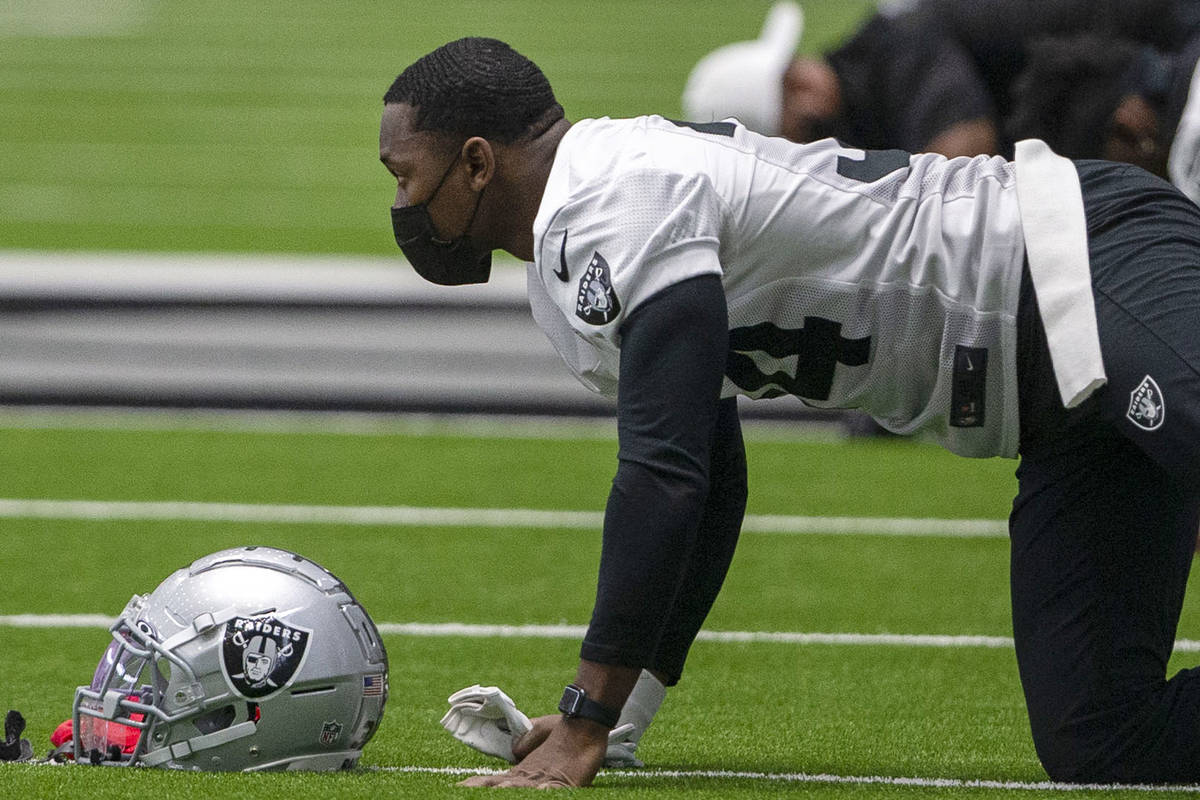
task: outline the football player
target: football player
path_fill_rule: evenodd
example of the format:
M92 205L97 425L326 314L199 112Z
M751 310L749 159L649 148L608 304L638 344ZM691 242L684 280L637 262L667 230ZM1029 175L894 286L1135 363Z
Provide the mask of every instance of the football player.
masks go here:
M1016 136L1037 136L1060 152L1078 158L1103 158L1134 164L1167 178L1194 201L1200 203L1200 47L1200 34L1177 52L1167 52L1121 39L1092 36L1045 39L1032 48L1029 63L1015 85L1013 114L1006 126Z
M1200 209L1167 183L1132 166L1066 160L1038 140L1018 143L1015 161L852 149L828 139L801 145L752 133L734 121L691 123L658 118L567 120L540 68L499 40L472 37L445 44L404 69L384 95L379 156L397 183L391 215L396 241L418 275L445 285L485 282L495 248L526 260L532 312L575 375L590 389L617 397L619 460L606 511L595 604L575 675L540 743L505 774L469 778L470 785L579 786L590 784L605 757L609 736L643 668L672 686L724 578L737 540L747 492L746 465L735 399L792 394L817 407L862 408L894 433L926 435L965 457L1021 457L1010 528L1012 603L1016 652L1037 752L1055 780L1144 782L1200 780L1200 670L1166 676L1200 512Z
M793 0L779 0L765 18L759 39L726 45L704 56L692 70L682 96L685 115L698 122L733 116L754 131L806 143L829 135L855 147L895 147L947 155L1012 154L1012 144L1001 124L1012 112L1013 84L1027 61L1032 44L1043 37L1088 34L1120 37L1166 51L1182 46L1181 34L1196 11L1175 0L886 0L843 42L818 57L796 57L803 21L801 6Z
M939 28L924 25L912 15L873 14L846 42L816 58L796 56L804 23L800 5L791 0L780 0L769 11L758 39L726 45L706 54L692 69L682 95L684 114L699 122L735 116L752 131L804 143L831 135L859 147L897 147L939 153L950 156L997 152L998 143L992 102L969 54Z

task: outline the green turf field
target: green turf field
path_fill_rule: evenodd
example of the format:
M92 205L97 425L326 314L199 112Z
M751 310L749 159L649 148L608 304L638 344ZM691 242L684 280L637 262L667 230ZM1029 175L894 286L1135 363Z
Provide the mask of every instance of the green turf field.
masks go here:
M835 797L1022 797L1052 794L1030 743L1011 647L711 641L696 643L684 682L673 691L639 751L649 766L640 772L604 773L597 782L607 793L649 798L794 796ZM614 467L615 443L603 429L565 427L496 427L485 434L458 424L419 429L385 419L368 433L333 432L316 419L286 430L240 430L181 425L179 416L143 417L140 425L43 418L0 413L0 498L10 499L125 501L599 511ZM60 518L5 518L0 617L22 614L117 614L132 592L148 590L175 568L216 549L252 543L291 548L325 564L345 579L379 624L582 625L588 620L599 541L595 530L559 528L264 523ZM437 725L450 692L475 682L500 684L529 712L548 713L573 671L578 645L574 638L507 638L388 634L392 695L382 729L367 749L362 772L335 776L193 775L64 767L0 766L5 797L217 796L263 798L295 793L322 798L464 796L451 771L498 766L455 742ZM706 631L1009 636L1006 539L982 537L746 533ZM751 514L1003 520L1013 487L1013 461L957 459L929 446L892 439L845 443L768 435L752 428L749 435ZM74 685L87 680L107 638L104 629L0 626L0 707L21 709L39 753L49 750L48 734L68 713ZM1193 595L1185 610L1179 637L1200 640L1200 605ZM1177 653L1173 668L1197 663L1196 652ZM916 786L844 781L917 779ZM1111 796L1144 796L1128 789Z
M394 254L387 213L394 187L376 160L380 97L400 68L458 35L490 35L508 40L544 67L570 117L678 112L684 78L695 60L718 44L755 35L770 0L459 0L338 3L202 0L0 0L0 249ZM716 636L696 643L685 680L671 695L641 748L643 771L601 774L598 795L662 799L788 796L851 798L1065 796L1044 782L1029 737L1011 647L923 644L728 641ZM25 414L0 413L0 501L25 500L600 511L612 475L616 446L610 435L549 426L533 437L526 426L482 433L458 425L429 429L385 423L367 435L346 433L341 424L303 423L293 431L210 429L171 417L84 421L65 416L31 426ZM257 542L297 550L338 572L380 624L586 625L600 540L594 529L210 521L161 514L159 519L73 518L53 502L48 513L0 517L0 615L117 614L132 592L150 590L172 570L220 548ZM7 798L412 798L480 796L453 786L462 774L499 765L454 742L437 724L450 692L475 682L500 684L530 713L549 712L574 668L577 640L389 634L392 696L383 725L356 773L333 775L217 775L0 765L0 796ZM746 533L707 632L1008 637L1007 542L1001 537L816 533ZM923 444L876 440L850 444L750 433L751 514L1003 520L1013 488L1013 461L962 461ZM107 643L101 627L17 627L0 623L0 710L21 709L39 755ZM837 41L873 4L872 0L808 0L804 49L814 53ZM1187 601L1179 637L1200 640L1200 600ZM1066 796L1145 797L1146 792L1094 790ZM1200 656L1184 651L1171 668L1194 665Z
M0 0L0 248L393 253L387 210L395 190L378 160L378 128L382 94L404 66L442 43L464 35L489 35L507 40L543 66L570 118L680 113L680 94L689 69L701 55L727 41L755 36L769 0L605 0L416 0L328 2L263 0ZM872 0L809 0L806 49L818 49L835 40L869 8Z

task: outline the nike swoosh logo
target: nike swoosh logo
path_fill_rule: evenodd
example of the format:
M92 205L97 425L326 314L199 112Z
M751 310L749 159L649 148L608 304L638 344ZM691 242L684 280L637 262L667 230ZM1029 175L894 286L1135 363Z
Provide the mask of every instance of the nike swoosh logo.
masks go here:
M553 270L553 274L561 281L565 283L569 282L570 278L566 258L566 244L568 231L564 230L563 236L560 249L560 260L561 270Z

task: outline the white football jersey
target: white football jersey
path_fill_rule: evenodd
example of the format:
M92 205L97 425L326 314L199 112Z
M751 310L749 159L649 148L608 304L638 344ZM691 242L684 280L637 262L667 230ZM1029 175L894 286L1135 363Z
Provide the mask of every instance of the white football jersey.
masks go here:
M622 323L641 303L672 284L706 273L721 276L727 298L731 344L722 396L792 394L815 408L862 408L897 434L926 433L953 451L970 456L1016 455L1018 440L1016 321L1024 248L1012 163L996 157L959 158L846 148L831 139L804 145L755 134L732 122L684 124L652 116L624 120L600 119L575 122L559 146L534 226L535 261L527 267L533 315L581 382L598 392L616 394Z

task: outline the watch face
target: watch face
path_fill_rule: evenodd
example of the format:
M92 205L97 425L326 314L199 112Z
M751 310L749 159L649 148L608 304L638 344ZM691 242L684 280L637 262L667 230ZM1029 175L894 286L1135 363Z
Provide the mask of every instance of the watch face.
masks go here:
M565 689L559 704L559 710L568 716L577 714L580 706L585 698L585 694L583 690L573 685L568 685Z

